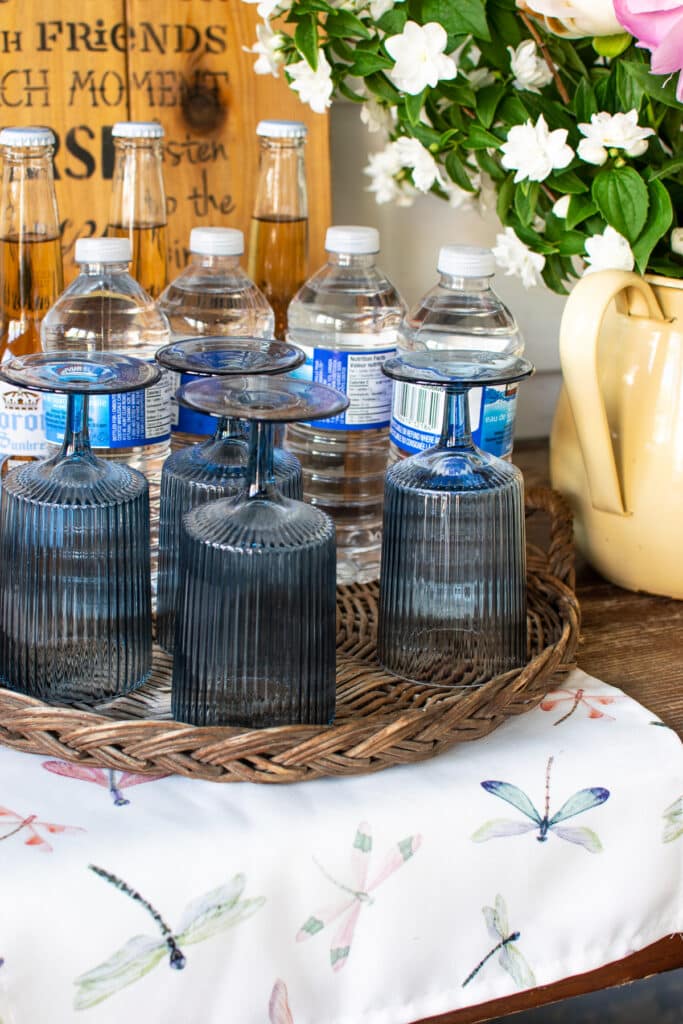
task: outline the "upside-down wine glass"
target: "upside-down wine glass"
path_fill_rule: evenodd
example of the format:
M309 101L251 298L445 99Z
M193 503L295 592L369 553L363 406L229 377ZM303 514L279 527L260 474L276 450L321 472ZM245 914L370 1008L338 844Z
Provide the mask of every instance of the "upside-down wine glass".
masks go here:
M154 385L161 378L158 367L114 353L38 353L0 364L0 378L16 386L68 395L66 431L60 453L50 458L16 467L2 482L0 505L0 549L3 555L0 582L0 678L7 687L47 701L94 703L129 692L144 682L152 665L149 514L149 487L144 475L124 464L94 457L88 434L88 396L136 391Z
M444 388L447 396L439 445L392 466L386 476L378 635L378 659L390 671L411 680L449 686L475 687L493 676L524 664L526 656L526 600L523 480L518 468L477 448L472 441L467 393L471 387L502 386L520 381L534 372L532 364L523 358L489 352L439 351L409 353L386 361L383 368L386 376L405 382Z
M215 498L237 494L245 486L248 460L248 446L245 422L227 416L217 418L214 435L199 443L173 453L166 461L162 472L159 543L159 567L157 597L157 643L169 653L173 653L178 579L178 556L183 515L192 508ZM294 346L269 339L207 336L177 341L159 350L155 358L164 368L181 375L206 376L231 376L261 374L284 374L300 366L305 358L304 352ZM276 481L285 496L297 499L302 497L301 467L297 458L277 447L273 462ZM196 432L204 432L207 417L200 414ZM176 400L185 405L185 384L176 394Z
M323 385L281 377L229 379L206 378L185 386L185 402L201 412L250 420L248 487L236 497L219 499L192 509L183 519L172 697L173 718L194 724L254 727L302 723L325 724L333 720L335 704L336 533L331 519L316 507L283 496L276 486L273 469L273 425L339 415L348 405L347 397Z

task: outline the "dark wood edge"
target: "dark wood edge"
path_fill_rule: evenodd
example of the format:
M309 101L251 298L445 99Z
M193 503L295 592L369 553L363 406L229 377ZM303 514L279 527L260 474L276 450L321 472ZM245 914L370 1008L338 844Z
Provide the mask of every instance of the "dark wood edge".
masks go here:
M558 982L506 997L419 1021L414 1024L475 1024L524 1010L539 1007L553 1002L645 978L658 973L683 967L683 934L676 934L663 939L623 959L586 973L570 977Z

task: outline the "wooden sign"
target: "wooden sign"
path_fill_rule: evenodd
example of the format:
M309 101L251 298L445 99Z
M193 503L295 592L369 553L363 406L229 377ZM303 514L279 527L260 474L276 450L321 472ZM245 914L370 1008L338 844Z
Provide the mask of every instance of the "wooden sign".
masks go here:
M76 237L104 234L108 219L113 164L112 125L119 120L159 120L165 128L165 178L169 217L169 277L174 277L185 265L191 227L216 225L242 228L247 239L258 164L257 121L265 117L302 120L308 125L307 164L312 270L323 261L324 232L330 221L328 118L312 113L285 84L283 77L257 76L253 71L254 56L244 51L254 43L258 18L255 5L236 0L108 0L0 0L0 125L47 124L59 138L55 164L67 280L73 276L72 256Z

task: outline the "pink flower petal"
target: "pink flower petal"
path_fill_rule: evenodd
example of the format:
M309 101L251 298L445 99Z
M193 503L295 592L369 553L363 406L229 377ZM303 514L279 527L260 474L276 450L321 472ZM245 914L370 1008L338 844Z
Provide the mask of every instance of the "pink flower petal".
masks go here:
M668 8L664 0L657 5L660 9L653 11L651 0L647 11L638 9L646 5L635 0L614 0L614 8L618 21L643 44L651 48L657 46L664 41L683 14L683 5L677 3L675 7Z
M652 52L651 67L652 72L656 74L668 74L680 70L683 66L683 12L680 11L678 19L668 34Z

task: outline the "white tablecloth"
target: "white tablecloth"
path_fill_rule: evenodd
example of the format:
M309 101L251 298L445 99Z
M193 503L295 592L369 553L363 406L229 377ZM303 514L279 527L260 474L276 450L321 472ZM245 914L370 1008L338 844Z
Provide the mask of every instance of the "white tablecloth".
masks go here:
M402 1024L594 969L683 929L683 748L676 735L626 695L577 671L537 709L510 721L485 740L462 745L429 762L357 778L278 787L200 783L173 776L156 780L77 768L0 748L0 1012L1 1024L162 1024L285 1024Z

